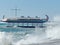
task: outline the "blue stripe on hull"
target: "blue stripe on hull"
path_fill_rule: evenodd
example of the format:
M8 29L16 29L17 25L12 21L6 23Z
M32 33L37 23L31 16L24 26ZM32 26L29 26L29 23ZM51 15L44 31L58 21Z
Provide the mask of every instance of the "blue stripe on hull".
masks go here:
M48 21L44 19L45 20L17 20L13 21L15 20L9 20L5 22L12 23L44 23Z

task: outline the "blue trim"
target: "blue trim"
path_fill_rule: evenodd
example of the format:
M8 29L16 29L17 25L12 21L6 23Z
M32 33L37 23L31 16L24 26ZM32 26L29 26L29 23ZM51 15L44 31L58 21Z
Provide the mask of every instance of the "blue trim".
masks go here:
M13 23L44 23L48 21L45 19L40 19L42 20L38 19L30 19L32 20L28 19L30 20L26 19L22 19L18 20L8 20L4 22Z

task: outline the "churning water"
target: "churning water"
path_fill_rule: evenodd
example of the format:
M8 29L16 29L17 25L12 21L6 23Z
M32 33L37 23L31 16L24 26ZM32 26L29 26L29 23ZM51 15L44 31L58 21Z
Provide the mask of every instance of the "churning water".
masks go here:
M54 20L51 20L55 22L48 22L46 23L46 27L44 28L38 28L40 27L32 28L24 28L14 27L10 27L0 26L0 45L60 45L60 23L59 19L60 17L55 17ZM2 24L1 22L0 25L4 25L5 23Z

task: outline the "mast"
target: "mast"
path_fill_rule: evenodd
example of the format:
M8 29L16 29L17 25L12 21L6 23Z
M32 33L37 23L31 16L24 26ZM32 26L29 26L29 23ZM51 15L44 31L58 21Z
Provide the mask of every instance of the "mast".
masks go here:
M15 8L11 10L14 10L15 14L15 17L17 17L18 10L19 11L21 10L17 8ZM17 26L19 26L19 23L17 23ZM13 22L13 27L15 25Z
M3 15L3 20L5 17L5 15Z
M14 10L15 14L15 18L17 15L18 11L19 11L21 10L17 8L15 8L11 10Z

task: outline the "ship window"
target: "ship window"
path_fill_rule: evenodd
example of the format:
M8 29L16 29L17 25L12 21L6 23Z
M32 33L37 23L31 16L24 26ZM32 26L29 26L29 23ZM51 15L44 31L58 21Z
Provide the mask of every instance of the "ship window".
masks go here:
M27 26L27 23L24 23L24 26Z
M19 26L22 26L22 23L19 23Z
M29 26L32 26L32 23L29 23Z

